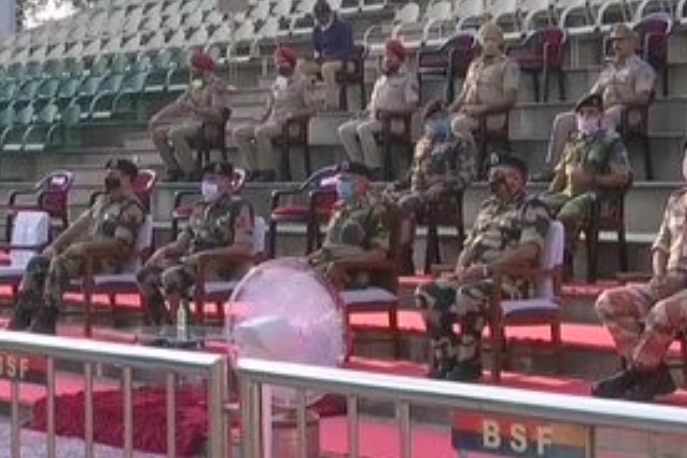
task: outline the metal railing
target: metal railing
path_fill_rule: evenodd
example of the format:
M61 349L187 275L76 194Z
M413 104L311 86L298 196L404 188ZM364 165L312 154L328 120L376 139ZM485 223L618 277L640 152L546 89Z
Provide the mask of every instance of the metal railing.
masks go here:
M176 413L175 388L180 377L192 377L204 380L207 391L207 413L208 417L207 456L211 458L224 458L227 454L227 433L224 403L227 398L227 373L226 358L221 355L154 348L140 346L98 342L91 340L44 336L26 333L0 331L0 352L6 354L45 358L46 366L47 428L47 457L56 457L55 418L55 402L57 375L56 362L70 361L83 363L83 377L85 392L84 456L90 458L94 456L93 420L94 410L93 393L97 374L103 367L112 366L121 369L120 387L123 392L124 431L123 444L123 457L133 457L133 430L135 423L133 408L134 371L150 371L164 374L166 399L167 433L167 456L174 458L176 445ZM19 458L21 446L20 399L20 381L14 378L11 382L11 440L9 445L12 458Z
M237 366L242 408L242 458L262 458L270 455L263 450L261 433L263 422L261 404L264 400L263 386L283 386L295 388L297 456L303 458L310 457L304 444L306 439L306 391L340 394L347 398L348 432L348 457L355 458L360 457L359 416L359 399L394 402L400 443L400 458L410 458L413 450L411 406L435 406L453 411L460 410L489 414L501 414L590 426L594 432L599 427L683 435L687 430L687 412L684 408L609 400L483 385L433 381L410 377L375 374L350 370L317 367L250 359L240 359ZM650 456L657 456L653 451Z

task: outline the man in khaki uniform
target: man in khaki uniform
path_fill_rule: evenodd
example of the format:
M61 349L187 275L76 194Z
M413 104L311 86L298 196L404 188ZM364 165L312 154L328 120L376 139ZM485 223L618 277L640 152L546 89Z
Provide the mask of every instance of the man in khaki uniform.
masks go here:
M200 178L194 159L192 146L199 141L201 125L206 122L221 123L223 119L223 111L227 108L228 89L226 83L214 73L215 63L209 55L200 51L193 54L190 60L190 87L175 102L165 107L151 118L149 125L149 133L164 163L170 182L184 179L194 181Z
M16 330L28 329L34 332L54 334L58 312L62 302L62 297L71 280L85 274L86 258L92 256L96 273L115 273L133 258L139 229L144 221L145 209L132 189L132 183L138 172L136 165L128 160L120 159L108 161L104 186L106 192L99 197L91 208L85 211L40 254L30 260L20 286L20 290L9 328Z
M380 120L382 116L393 115L411 115L416 108L419 100L419 93L416 79L411 73L404 70L403 65L406 59L407 51L401 42L392 38L386 42L382 68L383 75L378 78L374 86L368 107L354 119L344 123L340 126L338 131L340 140L350 161L363 163L371 168L373 179L382 179L383 157L374 135L381 133L383 125Z
M682 188L672 193L667 202L660 229L652 247L652 277L648 283L628 285L607 290L598 297L596 304L597 313L613 338L618 352L623 358L625 368L610 377L600 381L592 387L592 394L597 397L618 398L639 401L649 401L658 396L670 394L676 390L676 385L663 359L677 332L684 331L687 325L687 188ZM684 148L683 175L687 181L687 148Z
M470 65L461 92L449 107L449 111L455 114L452 123L452 129L455 134L472 140L472 132L478 129L480 118L487 116L487 124L490 129L500 129L506 121L506 113L512 108L516 101L520 80L520 70L517 62L503 54L504 37L502 29L494 23L486 23L479 29L479 37L482 47L481 56L475 59Z
M605 120L609 128L615 129L619 126L625 107L629 105L645 105L649 103L653 89L655 78L655 73L651 66L636 54L637 37L634 31L624 24L617 24L613 27L610 37L613 47L614 57L603 69L589 93L603 96ZM565 112L556 116L553 123L546 161L541 179L549 179L553 168L561 156L565 144L576 129L576 123L575 112Z
M267 108L263 115L251 122L235 127L232 132L233 137L242 161L251 171L252 179L260 179L264 181L275 181L279 161L273 149L273 139L282 134L283 128L287 120L312 114L314 110L311 82L302 75L296 72L297 55L293 49L286 47L279 47L274 54L274 62L278 74L272 86Z
M247 201L232 195L234 170L232 164L222 163L213 163L205 167L202 184L203 199L194 205L188 224L176 240L158 249L149 259L137 274L137 280L148 310L149 317L153 325L169 324L172 320L165 305L166 298L176 307L181 298L188 295L190 288L195 285L198 274L197 269L200 256L211 254L231 256L245 256L247 261L253 250L253 231L254 221L253 208ZM213 265L209 275L226 279L236 278L243 274L249 267L248 263L237 262L234 266Z

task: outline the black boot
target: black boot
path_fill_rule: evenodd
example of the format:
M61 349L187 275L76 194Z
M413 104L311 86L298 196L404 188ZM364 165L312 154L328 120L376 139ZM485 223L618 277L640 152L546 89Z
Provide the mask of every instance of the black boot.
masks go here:
M622 369L609 377L601 380L594 384L591 389L591 395L595 397L608 398L619 398L624 396L625 392L633 386L640 378L638 373L634 370L630 368L628 369Z
M449 380L464 382L473 382L478 380L481 378L483 369L481 362L481 358L478 356L468 360L458 361L453 369L446 375Z
M56 306L46 305L37 310L33 321L28 331L39 334L54 335L56 334L56 326L58 314L58 310Z
M29 328L35 310L39 307L44 306L42 297L34 297L29 291L20 293L14 308L12 317L8 325L8 329L21 331Z
M653 370L647 371L636 371L637 375L637 381L630 387L626 390L622 396L623 399L635 401L645 402L653 400L655 397L667 395L673 393L677 388L668 367L663 363Z
M171 316L166 306L164 298L161 294L158 293L146 299L146 303L149 320L151 325L156 326L168 325L172 323Z
M451 344L449 338L440 338L432 342L432 350L430 367L427 373L427 377L433 379L446 379L448 374L455 368L456 360L454 355L451 351Z

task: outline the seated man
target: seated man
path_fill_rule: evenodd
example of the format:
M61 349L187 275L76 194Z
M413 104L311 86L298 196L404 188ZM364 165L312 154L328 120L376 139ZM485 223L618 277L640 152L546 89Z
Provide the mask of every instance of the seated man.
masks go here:
M429 103L425 108L423 115L425 130L423 137L416 144L412 166L405 178L393 184L385 190L385 196L395 202L400 208L404 234L401 238L411 241L414 237L416 217L421 214L428 204L448 195L466 188L476 176L476 153L474 143L463 137L456 137L451 130L451 122L443 102L437 100ZM411 257L405 260L404 272L413 273Z
M625 186L630 179L631 169L626 149L617 132L605 129L603 121L603 101L600 95L591 94L579 101L575 108L577 119L578 133L567 142L562 157L555 169L555 174L547 192L542 195L541 199L554 215L564 224L566 231L566 267L570 267L578 234L587 219L595 191L599 189L619 188Z
M172 322L170 315L165 303L167 299L175 309L183 297L187 297L190 288L195 285L198 273L198 264L201 256L235 257L238 261L234 264L227 262L212 263L209 275L226 279L235 278L242 275L253 263L248 261L253 253L253 208L247 201L232 195L234 170L232 165L227 163L213 163L205 167L203 175L202 188L203 199L195 204L187 225L176 240L158 249L148 260L136 275L141 293L145 300L149 319L153 325L168 324Z
M318 0L314 7L314 16L316 20L312 35L314 52L313 59L308 59L299 63L298 72L309 75L321 75L325 88L325 109L330 110L338 109L339 101L339 89L336 79L337 73L343 69L343 65L346 59L352 56L354 48L353 30L349 23L339 17L332 9L327 0Z
M612 29L610 37L612 41L614 57L605 65L589 93L602 95L603 101L604 119L608 128L615 129L619 126L624 109L629 105L645 105L649 103L653 89L655 78L655 73L651 66L636 54L637 42L637 37L634 31L624 24L616 24ZM574 112L566 112L558 115L554 119L544 171L535 178L548 181L553 176L553 169L560 159L566 143L576 129L576 117ZM630 123L638 121L630 119Z
M391 39L386 42L385 52L382 64L382 74L375 83L368 108L359 114L357 118L344 123L340 126L338 131L340 140L350 161L363 163L372 169L373 179L378 180L382 178L383 159L376 140L375 135L382 132L383 125L379 117L388 115L397 116L412 115L419 100L419 96L417 82L412 73L403 69L403 64L406 59L407 51L401 42L395 39Z
M637 401L649 401L657 396L669 394L676 390L676 386L663 359L677 332L684 331L687 326L687 259L685 255L687 246L685 236L687 232L687 188L683 188L671 194L667 202L660 228L652 248L652 277L648 283L628 285L607 290L599 296L596 302L596 310L601 320L609 331L624 362L624 368L610 377L597 382L591 390L593 396L608 398L619 398ZM682 170L687 181L687 149L686 147Z
M370 194L370 170L362 164L354 163L343 163L340 168L340 172L335 178L339 200L336 205L334 214L330 220L322 247L309 255L309 261L314 268L322 272L339 288L365 287L369 278L362 274L351 279L337 264L337 262L372 262L386 259L390 248L390 223L386 206Z
M206 122L219 123L223 122L223 111L227 106L227 87L224 81L214 74L215 63L209 55L200 51L193 54L190 60L190 86L176 101L165 107L151 118L149 125L150 135L164 163L170 182L184 179L195 181L200 178L194 159L192 145L199 140L201 126Z
M92 256L95 273L117 273L135 254L135 243L146 212L135 194L131 184L138 174L137 165L125 159L107 161L107 173L104 181L105 193L100 195L92 207L84 212L39 255L30 260L20 286L20 291L8 329L19 330L28 329L33 332L55 334L57 317L63 294L71 281L85 274L86 258Z
M250 171L252 180L276 181L279 161L278 156L274 154L273 139L281 135L285 124L289 119L302 117L310 115L314 112L312 86L308 79L295 71L297 56L293 49L281 46L274 52L274 62L277 72L277 76L272 86L267 108L263 115L250 122L237 126L233 129L232 134L242 162Z
M490 129L498 129L505 125L506 119L505 113L514 106L519 88L520 70L517 62L503 53L504 38L502 29L494 23L486 23L479 30L479 38L482 48L481 55L470 64L461 92L449 107L449 111L455 114L452 124L453 133L472 140L472 132L479 128L479 121L481 117L488 116L487 124Z
M465 381L473 381L479 379L482 373L481 354L481 341L483 328L487 324L490 300L494 287L492 279L494 272L535 266L542 251L550 224L550 218L546 207L536 199L528 198L526 192L527 172L525 163L516 157L505 154L491 156L488 182L492 196L482 204L469 237L459 255L453 276L418 287L415 294L417 306L422 310L432 349L432 361L428 376L432 378ZM511 278L504 278L502 296L512 298L522 297L528 290L529 283ZM455 334L454 327L459 322L461 329L460 336Z

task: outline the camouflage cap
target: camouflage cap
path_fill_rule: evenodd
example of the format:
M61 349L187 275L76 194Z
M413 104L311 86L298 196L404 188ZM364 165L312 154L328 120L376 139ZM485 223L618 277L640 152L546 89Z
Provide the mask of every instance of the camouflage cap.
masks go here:
M489 158L489 168L494 167L501 166L510 167L518 170L524 177L528 177L528 173L527 164L523 160L515 156L508 152L502 151L498 151L491 154Z

